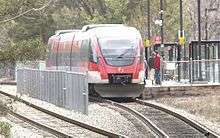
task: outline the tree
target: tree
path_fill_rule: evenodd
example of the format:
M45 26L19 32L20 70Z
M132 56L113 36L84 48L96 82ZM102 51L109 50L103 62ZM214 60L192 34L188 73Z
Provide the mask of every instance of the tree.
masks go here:
M48 38L57 30L64 29L80 29L84 25L94 23L123 23L138 28L143 36L145 36L147 28L147 18L145 13L146 11L146 0L107 0L36 0L16 0L10 1L4 0L0 0L1 7L0 8L0 16L1 30L3 34L0 38L0 47L6 47L12 51L17 52L16 50L26 52L34 52L31 54L18 52L18 53L26 56L28 58L21 57L16 53L9 53L15 57L11 56L12 60L28 60L37 59L37 57L42 58L42 56L34 50L30 50L30 48L36 49L34 45L38 44L44 52ZM164 19L165 41L170 42L177 41L177 34L179 27L179 12L178 1L174 0L165 0ZM154 21L159 18L159 0L155 1L151 1L151 16L152 36L159 35L160 28L154 25ZM185 19L184 22L187 24L189 20ZM25 45L27 49L23 49L26 48L19 45ZM41 39L43 43L38 43ZM0 50L6 50L5 48ZM8 57L7 55L2 57ZM8 22L1 22L6 21Z
M202 39L206 40L206 32L207 34L207 39L209 40L220 39L220 19L219 15L220 7L220 1L218 0L204 0L202 1L201 2L201 30L202 30L201 34ZM186 3L188 8L187 12L189 16L191 23L190 21L190 26L188 26L190 30L189 39L192 40L197 40L198 34L197 36L198 24L197 18L198 13L197 8L197 1L193 0L190 0L190 2ZM207 23L207 27L206 25ZM207 29L207 33L206 31Z

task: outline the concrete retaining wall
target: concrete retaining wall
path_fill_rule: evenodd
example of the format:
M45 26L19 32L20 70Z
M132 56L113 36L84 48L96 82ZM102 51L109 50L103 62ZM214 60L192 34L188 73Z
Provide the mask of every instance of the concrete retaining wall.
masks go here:
M197 95L204 95L211 92L220 92L220 85L193 85L189 86L170 86L152 87L146 87L144 91L143 92L143 97L144 99L155 98L166 96L178 96Z

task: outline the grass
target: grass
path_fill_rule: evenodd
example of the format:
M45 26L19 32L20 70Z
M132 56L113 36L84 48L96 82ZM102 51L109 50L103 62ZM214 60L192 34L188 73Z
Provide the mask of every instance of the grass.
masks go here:
M12 127L9 123L5 122L0 122L0 135L2 135L6 137L10 137L10 135L11 127ZM0 102L0 116L6 116L7 114L7 109L5 104L1 101Z
M10 137L10 135L11 127L12 127L9 123L5 122L0 122L0 134L6 137Z
M0 116L6 116L7 114L7 109L5 104L0 100Z

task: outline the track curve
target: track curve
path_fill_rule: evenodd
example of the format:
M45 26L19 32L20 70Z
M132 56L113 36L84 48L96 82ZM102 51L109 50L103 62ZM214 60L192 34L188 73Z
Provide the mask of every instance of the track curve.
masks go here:
M133 116L134 117L129 117L131 118L135 118L141 121L144 125L145 127L142 126L143 131L149 131L148 129L152 130L151 131L152 134L153 132L154 137L168 137L164 132L155 125L152 121L145 117L143 115L136 111L123 105L123 104L115 102L116 101L109 100L99 97L90 97L89 100L92 101L92 100L102 102L107 103L111 105L121 109L124 110L123 115L126 114L126 116L129 116L125 113L127 112ZM139 125L138 127L140 127Z
M169 109L163 107L156 104L151 103L146 101L144 101L140 99L134 99L135 102L141 105L148 106L148 107L156 109L158 111L162 111L164 113L168 114L168 115L178 119L179 121L177 122L181 122L184 123L186 127L184 127L186 131L186 136L187 134L191 135L195 134L195 137L206 137L215 138L220 137L220 135L207 128L196 122L174 111L172 111ZM175 127L177 130L178 125L177 127ZM190 128L191 126L191 129L186 129L189 128ZM198 132L200 133L197 133Z
M155 133L157 137L193 137L197 138L206 137L215 138L220 137L219 135L196 122L185 117L180 114L177 113L164 108L158 105L155 105L151 103L138 99L132 99L127 102L124 100L117 102L110 100L105 100L107 101L113 105L114 105L120 108L129 112L147 124L151 130Z
M23 103L26 104L26 105L31 107L44 113L59 119L68 123L76 125L83 128L104 136L116 138L122 138L127 136L122 135L112 132L102 129L96 127L91 125L86 124L82 122L75 120L69 118L54 112L48 110L40 107L29 102L25 100L21 99L16 96L12 95L2 91L0 91L0 94L4 95L14 100L18 100L18 101Z

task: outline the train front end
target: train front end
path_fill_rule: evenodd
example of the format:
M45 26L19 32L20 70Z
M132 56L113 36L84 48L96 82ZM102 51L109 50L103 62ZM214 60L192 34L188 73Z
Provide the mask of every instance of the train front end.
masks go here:
M91 63L89 67L89 80L92 85L94 89L100 96L105 97L138 97L144 89L144 79L145 75L144 68L144 49L140 33L133 27L127 27L104 27L95 29L96 42L94 42L95 48L97 52L98 60L97 64Z

